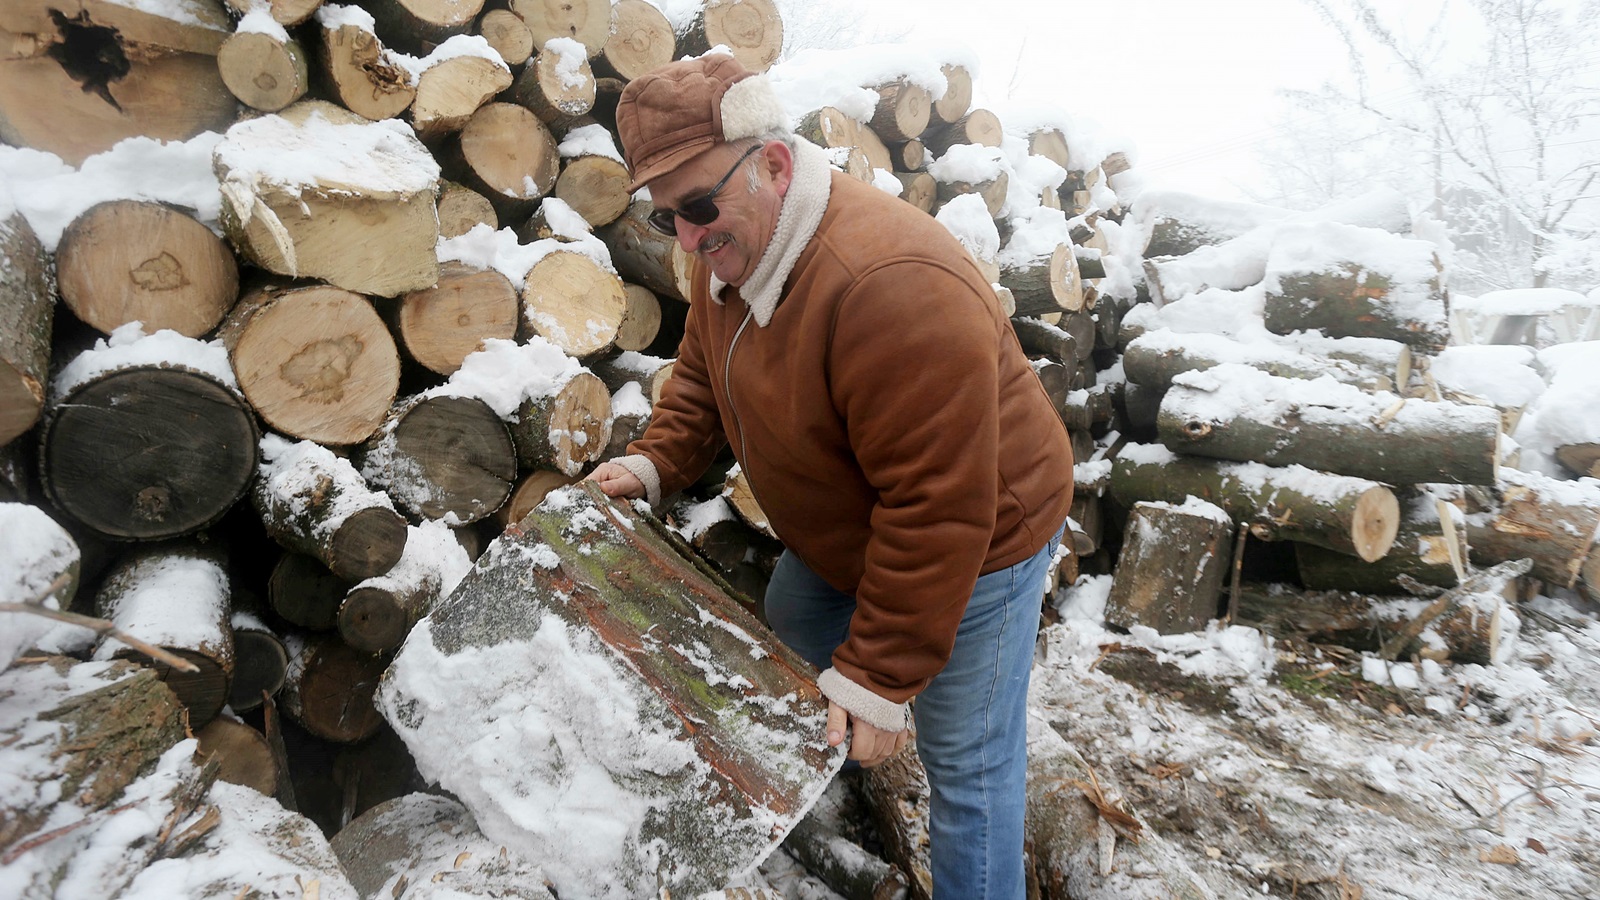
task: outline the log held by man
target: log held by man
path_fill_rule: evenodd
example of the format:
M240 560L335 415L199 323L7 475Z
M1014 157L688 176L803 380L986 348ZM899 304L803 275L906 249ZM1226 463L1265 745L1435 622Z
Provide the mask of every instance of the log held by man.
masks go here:
M602 885L653 896L661 886L688 896L723 885L729 875L756 862L791 829L843 759L823 744L824 704L807 665L776 640L669 542L657 525L586 485L558 491L495 542L448 602L416 627L383 681L381 708L412 751L424 775L459 796L491 838L540 863L562 895L602 894ZM584 863L554 850L568 841L581 818L590 847ZM575 808L564 794L576 783L584 784L584 808ZM493 706L494 716L470 713Z

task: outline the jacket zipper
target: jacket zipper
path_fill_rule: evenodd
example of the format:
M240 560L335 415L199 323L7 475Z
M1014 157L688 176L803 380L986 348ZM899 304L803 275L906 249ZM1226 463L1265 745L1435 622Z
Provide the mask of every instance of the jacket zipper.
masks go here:
M731 390L731 370L733 354L740 339L753 316L753 311L748 311L730 342L724 365L724 388L730 412L734 419L740 447L740 453L748 460L747 446L744 433ZM750 487L752 497L758 506L765 512L756 490L754 480L747 471L746 480ZM770 524L770 513L768 519Z

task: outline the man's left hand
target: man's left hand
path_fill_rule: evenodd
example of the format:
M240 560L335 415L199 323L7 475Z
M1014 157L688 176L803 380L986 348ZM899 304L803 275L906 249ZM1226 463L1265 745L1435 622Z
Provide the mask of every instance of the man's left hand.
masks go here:
M847 725L852 726L849 759L857 760L864 767L873 767L887 760L907 744L911 736L911 730L907 728L899 731L886 731L851 715L844 707L830 701L828 706L827 729L827 742L830 747L839 745L844 739Z

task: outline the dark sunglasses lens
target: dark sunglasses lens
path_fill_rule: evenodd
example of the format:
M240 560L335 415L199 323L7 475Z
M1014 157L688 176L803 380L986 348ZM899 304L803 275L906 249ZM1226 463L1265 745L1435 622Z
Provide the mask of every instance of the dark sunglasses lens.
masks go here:
M689 222L698 226L705 226L715 221L720 212L714 200L709 197L701 197L690 201L682 208L678 210L677 214Z
M666 235L676 235L675 213L671 210L656 210L649 215L647 219L648 224L655 230Z

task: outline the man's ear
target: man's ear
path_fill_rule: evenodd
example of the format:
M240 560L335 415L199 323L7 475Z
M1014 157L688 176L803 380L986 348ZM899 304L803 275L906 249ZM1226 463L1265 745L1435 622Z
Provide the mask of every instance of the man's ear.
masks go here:
M790 148L784 141L775 140L765 143L761 157L776 191L780 198L784 197L793 179L794 165L794 157Z

